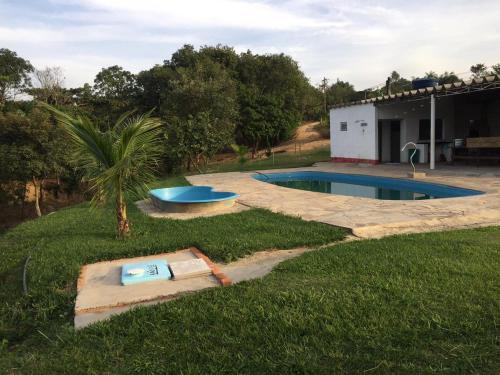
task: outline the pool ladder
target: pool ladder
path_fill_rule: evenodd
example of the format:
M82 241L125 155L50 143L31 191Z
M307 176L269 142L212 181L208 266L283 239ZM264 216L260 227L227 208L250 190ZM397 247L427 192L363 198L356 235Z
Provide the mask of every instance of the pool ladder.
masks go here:
M413 158L415 155L417 151L417 147L416 143L412 142L408 142L402 147L401 152L403 152L408 145L413 145L414 147L414 151L410 157L410 162L413 169L413 173L415 174L416 170L415 166L413 162Z

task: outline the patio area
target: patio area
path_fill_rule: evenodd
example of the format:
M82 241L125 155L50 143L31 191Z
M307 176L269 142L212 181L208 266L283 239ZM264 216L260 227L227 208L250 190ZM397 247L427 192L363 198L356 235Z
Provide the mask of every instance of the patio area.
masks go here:
M350 229L355 236L366 238L378 238L393 234L425 232L496 225L500 225L500 167L489 167L453 166L444 164L431 171L419 166L417 170L428 173L425 181L484 191L486 194L478 196L414 201L388 201L365 198L327 194L286 188L255 180L252 176L255 172L240 172L198 175L185 177L194 185L212 185L216 190L237 192L240 196L238 203L252 207L258 207L299 217L305 220L315 221ZM286 171L305 170L381 176L399 178L405 178L410 169L408 165L402 164L363 165L335 163L319 163L312 168L288 169ZM261 171L272 173L284 170Z

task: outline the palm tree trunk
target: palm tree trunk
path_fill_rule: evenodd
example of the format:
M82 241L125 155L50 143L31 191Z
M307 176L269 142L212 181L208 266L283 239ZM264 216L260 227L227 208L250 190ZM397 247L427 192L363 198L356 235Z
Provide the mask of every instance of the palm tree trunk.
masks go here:
M127 215L126 203L125 202L122 191L117 192L116 205L117 223L118 237L123 238L129 235L130 230L129 221Z
M35 176L32 176L32 181L34 186L35 202L35 208L37 216L41 218L42 214L40 207L40 198L39 189Z

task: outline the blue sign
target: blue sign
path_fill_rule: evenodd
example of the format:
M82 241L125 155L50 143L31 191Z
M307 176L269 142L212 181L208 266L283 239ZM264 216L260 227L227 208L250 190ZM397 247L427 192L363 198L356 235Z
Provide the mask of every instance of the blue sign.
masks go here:
M172 276L168 267L166 260L154 260L147 262L126 264L122 266L121 279L121 285L129 285L151 281L164 280L169 280Z

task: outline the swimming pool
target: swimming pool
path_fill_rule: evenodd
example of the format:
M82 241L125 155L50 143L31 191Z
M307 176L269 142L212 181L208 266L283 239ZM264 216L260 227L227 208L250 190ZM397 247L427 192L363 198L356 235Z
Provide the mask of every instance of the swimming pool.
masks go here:
M261 181L288 188L341 195L363 197L382 200L417 200L471 196L483 194L481 191L461 188L439 184L403 179L374 176L324 172L304 171L300 172L255 174L253 178Z

